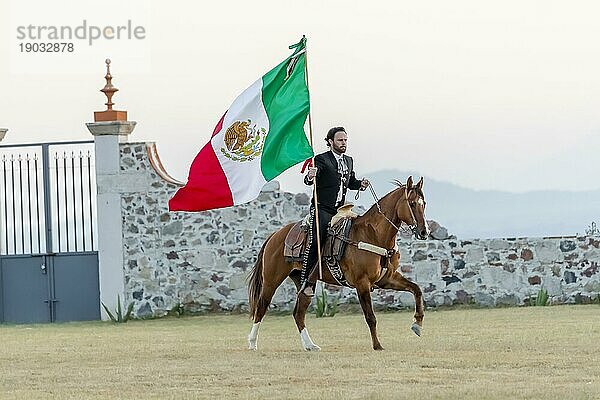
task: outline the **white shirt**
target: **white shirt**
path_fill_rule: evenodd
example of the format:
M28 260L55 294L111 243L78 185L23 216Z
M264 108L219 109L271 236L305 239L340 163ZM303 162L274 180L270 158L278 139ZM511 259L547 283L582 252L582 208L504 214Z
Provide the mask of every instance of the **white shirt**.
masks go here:
M334 156L337 162L338 166L338 173L339 171L341 176L340 183L340 188L337 196L336 203L336 204L340 202L342 200L344 184L344 180L345 172L347 171L348 167L345 160L344 161L343 159L343 155L339 155L337 154L332 150L330 150L331 152ZM340 167L340 160L342 160L342 165L343 171Z

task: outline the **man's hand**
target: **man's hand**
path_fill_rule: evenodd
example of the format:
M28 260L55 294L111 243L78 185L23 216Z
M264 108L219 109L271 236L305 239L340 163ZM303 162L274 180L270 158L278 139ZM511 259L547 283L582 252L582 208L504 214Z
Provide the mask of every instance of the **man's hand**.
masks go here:
M360 190L362 191L366 190L370 183L366 178L363 178L361 181L361 185Z
M308 173L307 176L308 180L313 181L317 173L317 169L316 167L312 167L308 169Z

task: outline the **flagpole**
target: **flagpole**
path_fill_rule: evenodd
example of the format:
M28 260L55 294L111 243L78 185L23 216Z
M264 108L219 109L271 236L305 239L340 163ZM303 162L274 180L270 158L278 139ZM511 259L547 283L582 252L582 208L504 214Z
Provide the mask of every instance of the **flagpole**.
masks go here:
M316 237L317 241L317 255L319 271L319 280L323 280L323 275L321 257L321 252L320 233L318 201L317 192L317 181L316 176L313 179L313 193L315 212ZM315 167L314 152L313 140L312 121L311 115L312 113L311 107L309 107L309 112L308 116L310 139L310 144L313 149L312 166ZM309 81L308 66L308 51L307 40L305 43L305 71L307 89L310 97ZM308 269L312 266L307 266ZM305 38L305 35L302 36Z

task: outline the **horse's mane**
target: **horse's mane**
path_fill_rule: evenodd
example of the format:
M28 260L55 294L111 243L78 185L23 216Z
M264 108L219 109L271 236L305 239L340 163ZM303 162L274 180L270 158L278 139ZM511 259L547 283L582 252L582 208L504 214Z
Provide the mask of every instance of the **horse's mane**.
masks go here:
M389 183L391 183L396 186L400 189L406 187L406 184L397 179L394 180ZM371 212L376 212L377 206L375 202L362 216L367 216L367 214L371 214ZM415 191L419 197L423 198L424 200L424 195L421 189L420 189L415 186L414 186L410 189ZM379 200L380 203L389 196L397 190L395 189L387 193L380 199Z

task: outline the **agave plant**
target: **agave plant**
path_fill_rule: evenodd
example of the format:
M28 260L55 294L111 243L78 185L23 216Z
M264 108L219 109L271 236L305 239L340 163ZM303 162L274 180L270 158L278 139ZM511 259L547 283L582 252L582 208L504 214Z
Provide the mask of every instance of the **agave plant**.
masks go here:
M101 303L104 309L112 322L117 323L125 323L131 319L132 310L133 310L134 303L130 303L127 307L125 314L123 314L121 304L120 297L118 294L117 299L117 309L114 315L109 309L103 302Z
M529 300L531 306L547 306L549 297L546 289L542 288L538 292L537 296L535 297L530 298L530 302Z
M330 300L327 290L322 286L320 293L316 297L316 302L315 313L317 318L326 317L333 317L337 312L339 300L339 296L336 298Z

